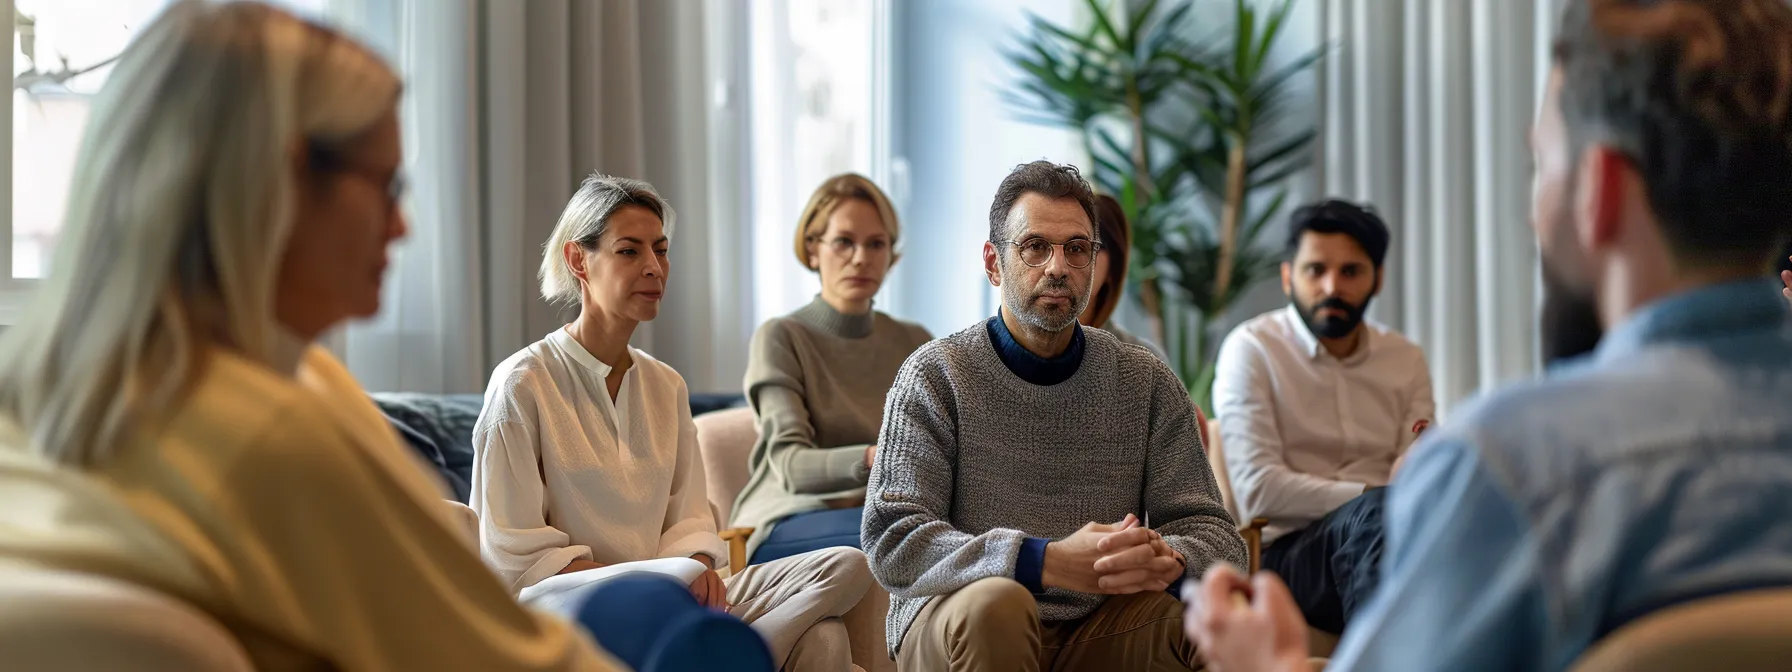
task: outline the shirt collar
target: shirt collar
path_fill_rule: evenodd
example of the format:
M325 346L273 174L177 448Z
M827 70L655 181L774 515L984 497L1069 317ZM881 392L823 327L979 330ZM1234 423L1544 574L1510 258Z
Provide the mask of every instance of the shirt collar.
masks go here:
M576 362L601 378L606 377L612 372L613 368L594 357L586 348L570 335L565 327L554 330L547 339Z
M1080 368L1085 350L1085 338L1080 324L1072 324L1074 330L1071 342L1064 352L1054 358L1049 359L1043 358L1025 349L1012 334L1002 317L1002 311L998 310L997 315L989 320L987 330L993 346L1005 366L1018 377L1031 384L1045 386L1055 385L1073 377Z
M1727 282L1681 292L1655 301L1643 307L1607 333L1592 354L1594 361L1603 364L1653 345L1679 343L1698 343L1743 332L1779 328L1792 324L1792 312L1780 291L1782 286L1777 278Z
M1321 351L1321 346L1317 338L1310 330L1294 305L1291 301L1283 310L1283 316L1303 351L1307 353L1310 358L1317 358Z
M875 321L875 314L872 310L862 314L848 314L840 312L818 294L808 305L796 312L797 316L804 321L828 333L845 338L854 339L866 337L871 334Z

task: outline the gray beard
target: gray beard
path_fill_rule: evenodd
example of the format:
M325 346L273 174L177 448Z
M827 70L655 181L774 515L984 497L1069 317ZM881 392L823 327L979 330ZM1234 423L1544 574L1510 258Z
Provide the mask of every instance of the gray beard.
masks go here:
M1004 305L1020 321L1030 327L1049 333L1057 333L1069 328L1075 324L1087 302L1086 298L1079 300L1073 299L1070 307L1063 316L1042 313L1032 308L1032 297L1027 294L1027 290L1020 288L1019 283L1003 282Z

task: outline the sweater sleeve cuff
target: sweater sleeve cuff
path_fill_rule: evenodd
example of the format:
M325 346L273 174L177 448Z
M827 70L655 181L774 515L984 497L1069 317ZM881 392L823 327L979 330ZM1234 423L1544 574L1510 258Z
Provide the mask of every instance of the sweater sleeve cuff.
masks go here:
M855 481L857 485L863 485L868 478L869 470L864 463L865 443L837 448L830 452L828 471L830 479L839 479L847 481Z
M1049 540L1041 538L1028 537L1024 539L1018 553L1015 568L1015 579L1034 594L1043 594L1046 590L1043 584L1043 572L1046 550Z

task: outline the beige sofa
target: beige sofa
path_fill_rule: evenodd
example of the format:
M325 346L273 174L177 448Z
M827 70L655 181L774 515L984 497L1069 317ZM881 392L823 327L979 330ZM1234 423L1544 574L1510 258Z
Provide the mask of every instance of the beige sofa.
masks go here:
M699 445L703 458L709 499L723 537L730 543L730 571L737 571L746 566L745 540L753 531L749 528L727 529L735 499L747 483L749 454L757 440L757 426L752 410L743 406L703 414L695 418ZM884 635L889 596L880 586L874 585L857 608L847 614L845 620L852 646L853 662L869 672L893 672L896 664L888 658Z
M67 670L135 670L145 672L252 672L251 662L234 637L213 619L192 606L152 590L126 582L85 573L37 568L0 567L0 668L9 672L43 672Z

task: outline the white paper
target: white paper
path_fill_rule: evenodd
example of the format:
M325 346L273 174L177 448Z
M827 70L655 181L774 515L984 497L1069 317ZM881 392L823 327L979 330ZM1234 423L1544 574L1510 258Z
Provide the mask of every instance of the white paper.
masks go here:
M546 610L564 613L577 605L571 604L587 593L595 585L622 575L642 572L662 575L684 586L688 586L709 568L700 562L689 558L665 558L615 564L599 568L552 576L520 591L519 602Z

